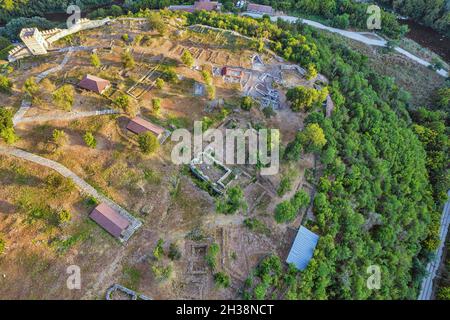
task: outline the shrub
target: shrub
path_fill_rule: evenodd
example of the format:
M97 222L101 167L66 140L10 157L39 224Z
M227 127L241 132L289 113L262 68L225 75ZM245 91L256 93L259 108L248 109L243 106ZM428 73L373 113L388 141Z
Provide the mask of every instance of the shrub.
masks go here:
M67 84L68 85L64 85L58 89L53 93L53 100L56 106L66 111L71 111L73 105L75 92L72 86Z
M135 61L132 55L129 51L127 51L123 53L121 57L122 63L124 67L124 68L129 69L133 68L135 65Z
M96 53L92 53L90 57L91 63L94 67L99 68L101 66L101 62L99 57Z
M13 114L10 110L0 106L0 136L6 143L10 144L14 143L17 139L13 126Z
M286 175L284 176L283 176L280 182L280 184L277 191L278 196L282 197L283 196L292 189L292 178L290 175Z
M181 253L176 243L171 243L169 247L169 251L168 256L171 260L179 260L181 257Z
M71 221L72 217L72 215L69 211L65 210L61 210L58 214L59 225L64 224L65 224Z
M225 196L223 200L218 200L216 204L216 208L217 212L225 214L233 214L241 209L246 210L248 205L245 200L243 190L238 186L228 189Z
M139 146L142 152L143 153L147 155L154 153L159 147L159 143L155 135L150 132L145 132L141 134L140 134L138 138L138 140Z
M165 82L162 78L158 78L155 83L156 87L156 88L160 90L164 88Z
M53 133L52 134L52 140L53 142L58 148L63 146L64 145L68 142L68 138L66 134L63 130L54 129Z
M6 76L0 75L0 91L6 93L11 93L12 85L13 85L12 83Z
M209 246L206 256L205 254L205 260L208 266L213 270L215 270L217 266L217 257L219 253L220 249L218 244L214 243Z
M231 281L230 277L226 274L222 272L219 272L214 275L214 281L217 287L220 288L227 288L230 286L231 282Z
M268 107L263 108L262 113L263 111L264 116L269 119L270 118L276 115L276 114L272 107L268 106Z
M211 86L212 84L213 86L213 81L211 73L207 70L202 70L202 75L204 80L206 84Z
M0 255L4 253L6 246L6 242L0 233Z
M151 269L156 279L160 281L164 281L170 278L172 273L172 267L171 265L165 266L157 264L154 264Z
M83 135L83 139L87 146L91 148L96 148L97 142L95 138L91 132L86 132L84 136Z
M290 222L295 219L300 209L304 208L308 205L310 200L309 195L303 190L296 193L293 198L289 201L284 201L278 204L275 209L275 220L279 223Z
M215 86L211 85L209 85L206 87L207 95L208 99L210 100L214 100L216 97L216 90Z
M160 13L154 12L150 14L148 18L149 28L152 30L157 30L157 31L160 35L164 35L165 34L167 30L167 26L165 22L164 22Z
M187 66L190 68L192 68L194 64L194 59L191 54L190 51L186 50L185 50L181 57L182 62Z
M157 260L161 260L161 259L164 255L164 248L163 250L164 241L163 239L159 239L156 246L155 247L153 251L153 257Z
M34 77L29 77L24 83L24 91L31 97L33 97L38 91L39 93L39 88L36 82Z
M161 108L161 99L157 98L153 98L152 101L152 106L154 113L158 114Z
M241 107L243 110L250 111L253 106L253 101L251 97L247 96L245 97L243 97L241 103Z

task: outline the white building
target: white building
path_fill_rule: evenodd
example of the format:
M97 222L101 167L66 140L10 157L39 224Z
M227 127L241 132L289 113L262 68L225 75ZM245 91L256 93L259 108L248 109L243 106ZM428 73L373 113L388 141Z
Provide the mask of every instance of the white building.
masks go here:
M20 37L23 42L33 55L40 55L47 54L48 44L48 43L44 38L41 32L36 28L24 28L26 29L22 29L20 33Z

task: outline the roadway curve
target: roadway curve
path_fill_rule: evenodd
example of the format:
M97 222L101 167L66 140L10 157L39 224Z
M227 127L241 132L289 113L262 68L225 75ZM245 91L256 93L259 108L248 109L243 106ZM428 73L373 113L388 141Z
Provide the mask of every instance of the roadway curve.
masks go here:
M440 245L438 249L435 257L427 266L427 277L422 281L421 291L419 295L418 300L429 300L433 299L433 282L439 268L441 261L450 222L450 199L445 205L442 216L441 221L440 234L439 232L440 240ZM447 195L450 197L450 190Z
M299 20L303 23L318 29L325 30L330 32L339 34L347 38L369 45L373 46L386 47L388 42L384 39L374 33L371 34L372 38L367 37L367 33L361 32L356 32L339 29L327 26L322 24L315 21L300 18L291 16L281 15L283 16L271 16L271 20L275 22L279 19L292 23L294 23ZM426 67L431 66L431 63L421 58L416 56L405 50L399 47L395 47L394 50L401 54L418 63ZM253 13L247 12L242 15L249 16L255 18L262 18L264 15ZM442 69L435 71L440 75L444 77L448 77L449 75L448 71Z

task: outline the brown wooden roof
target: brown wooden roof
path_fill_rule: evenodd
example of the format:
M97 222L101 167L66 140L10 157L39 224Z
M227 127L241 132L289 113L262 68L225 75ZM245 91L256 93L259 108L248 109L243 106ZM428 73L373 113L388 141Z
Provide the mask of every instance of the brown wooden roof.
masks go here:
M90 218L96 222L108 232L115 237L118 238L122 235L122 232L127 229L130 224L130 222L122 216L116 211L103 202L94 209L90 215Z
M134 133L139 134L146 132L151 132L157 136L161 135L165 130L161 127L150 122L139 117L137 117L129 121L127 128L128 130Z
M87 74L80 82L78 86L87 90L88 90L96 92L100 94L110 85L110 82L107 80L91 75Z
M266 13L270 14L274 13L274 9L270 6L257 4L251 3L249 4L247 9L248 11L252 11Z

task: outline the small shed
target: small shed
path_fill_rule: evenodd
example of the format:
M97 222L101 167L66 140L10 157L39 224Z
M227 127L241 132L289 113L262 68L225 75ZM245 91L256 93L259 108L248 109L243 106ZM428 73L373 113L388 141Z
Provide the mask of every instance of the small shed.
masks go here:
M94 209L90 215L90 218L100 225L102 227L109 233L117 238L121 238L124 231L130 226L130 222L116 211L103 202Z
M145 132L149 132L153 133L156 137L160 137L165 131L164 128L161 127L150 122L139 117L137 117L129 121L126 129L136 134L140 134Z
M286 261L288 263L292 263L300 270L305 270L313 256L315 248L318 242L319 236L302 226L301 226L298 232Z
M84 89L88 90L101 94L110 86L110 82L107 80L91 75L88 74L79 82L78 86Z

